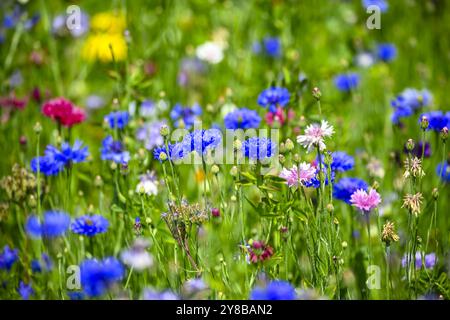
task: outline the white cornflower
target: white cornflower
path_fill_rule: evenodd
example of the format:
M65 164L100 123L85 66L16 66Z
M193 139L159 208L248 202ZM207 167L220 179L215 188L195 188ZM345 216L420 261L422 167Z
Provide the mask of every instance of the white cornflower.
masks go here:
M196 55L198 59L205 61L211 64L216 64L222 61L224 57L223 50L222 46L214 42L207 42L203 44L196 48Z
M139 237L135 241L132 247L126 250L121 253L121 258L124 263L132 268L137 271L142 271L149 268L153 265L153 257L145 250L149 245L148 241Z
M140 176L140 181L137 185L136 188L136 192L140 194L153 195L157 195L158 191L158 182L154 173L155 172L148 172L145 174Z
M329 125L327 121L322 120L320 125L316 123L308 125L305 130L305 134L297 136L297 142L307 149L307 152L309 152L318 146L321 151L325 150L326 146L324 142L324 138L332 136L334 130L333 126Z

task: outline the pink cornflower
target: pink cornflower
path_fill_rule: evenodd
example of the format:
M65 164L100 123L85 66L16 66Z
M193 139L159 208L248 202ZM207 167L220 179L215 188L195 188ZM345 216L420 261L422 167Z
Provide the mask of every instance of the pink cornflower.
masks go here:
M303 185L308 182L315 177L316 169L314 166L305 162L301 162L298 167L294 166L290 169L284 168L280 174L279 177L286 179L286 182L289 187L297 187L299 183Z
M307 149L307 152L309 152L318 146L321 151L325 150L326 146L324 142L324 138L332 136L334 130L333 126L329 125L327 121L322 120L320 125L316 123L308 125L305 130L305 134L297 136L297 142Z
M84 121L86 117L84 110L75 106L72 102L64 98L55 98L44 103L42 110L43 114L48 117L56 121L62 125L68 127L75 125Z
M283 125L285 124L287 120L291 120L295 115L294 111L292 109L288 109L287 116L282 107L278 107L276 111L277 112L268 112L265 116L266 123L270 126L273 126L274 122L277 122Z
M350 202L359 209L366 213L377 207L381 202L381 198L379 194L373 189L371 189L368 193L362 189L359 189L356 191L351 195Z

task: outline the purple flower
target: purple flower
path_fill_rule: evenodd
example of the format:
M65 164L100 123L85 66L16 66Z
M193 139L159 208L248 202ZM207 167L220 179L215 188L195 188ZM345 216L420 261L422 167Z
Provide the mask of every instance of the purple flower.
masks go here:
M1 254L0 252L0 269L4 269L8 271L10 271L15 262L18 260L18 249L12 249L7 245L5 245Z
M44 213L44 217L41 221L38 216L34 215L29 216L26 222L25 227L26 232L30 237L35 238L45 237L48 238L53 238L58 237L64 235L69 227L70 223L70 219L69 215L64 212L60 211L48 211Z
M336 87L339 91L345 92L349 92L354 89L358 87L360 80L360 76L356 73L351 73L347 74L343 74L337 75L334 79L334 83Z
M18 292L24 301L25 300L29 300L30 296L31 296L35 293L30 282L30 284L25 284L22 280L19 285Z

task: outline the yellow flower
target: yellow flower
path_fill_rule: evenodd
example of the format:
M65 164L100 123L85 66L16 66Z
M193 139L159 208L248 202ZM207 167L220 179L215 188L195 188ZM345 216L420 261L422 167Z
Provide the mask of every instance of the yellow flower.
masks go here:
M95 15L91 21L91 26L93 33L91 33L84 44L82 51L82 57L89 61L93 61L97 60L103 62L109 62L113 61L113 54L116 61L122 61L126 59L127 55L127 45L124 33L126 26L125 18L123 14L115 14L108 12L104 12Z
M94 15L91 21L91 29L97 32L108 33L123 33L126 27L126 23L125 18L123 14L115 14L108 12L104 12Z
M113 53L115 61L122 61L126 59L127 55L127 45L124 36L120 34L113 34L102 33L89 36L84 44L82 51L82 57L90 61L98 60L102 62L109 62L113 61Z

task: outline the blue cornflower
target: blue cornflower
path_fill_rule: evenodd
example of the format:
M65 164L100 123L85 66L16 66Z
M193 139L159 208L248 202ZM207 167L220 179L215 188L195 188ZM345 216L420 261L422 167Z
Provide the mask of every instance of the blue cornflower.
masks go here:
M407 88L402 92L393 100L391 101L391 105L394 109L394 113L392 114L391 119L394 124L399 124L401 118L408 117L414 114L416 110L421 107L430 105L432 100L432 96L429 91L425 90L420 91L415 89Z
M115 257L110 257L101 261L94 259L88 259L83 261L80 266L81 284L85 294L91 297L96 297L101 296L106 293L110 286L123 278L124 272L124 267Z
M12 249L7 245L5 245L1 254L0 252L0 269L3 269L9 271L17 260L18 260L18 249Z
M71 231L77 234L83 235L91 237L97 234L101 233L105 233L108 229L109 223L107 219L100 215L95 215L89 216L85 215L78 218L73 221L71 225Z
M65 142L61 144L61 150L52 145L48 145L44 153L44 156L36 157L32 159L30 165L33 172L38 172L38 161L39 163L39 171L48 176L55 175L63 171L65 167L69 166L73 163L79 163L85 161L89 155L88 148L84 146L82 141L76 140L72 148L69 143Z
M108 123L110 128L113 129L117 127L119 129L123 129L128 123L130 119L130 114L126 111L114 111L105 116L104 120Z
M273 57L275 58L280 56L281 54L281 43L279 38L275 37L264 37L263 41L265 52L268 56Z
M450 112L446 112L445 114L441 111L429 111L431 112L423 113L419 118L419 123L420 125L423 116L427 116L429 123L427 130L433 130L439 132L445 127L450 127Z
M244 141L242 147L242 151L245 156L250 159L255 160L263 160L269 158L273 156L276 150L276 144L271 140L267 138L252 137Z
M112 138L112 136L108 136L102 141L101 156L101 160L108 160L113 161L120 164L126 163L130 160L130 156L129 152L124 150L123 144L121 141L117 141Z
M23 300L27 300L31 297L30 296L34 295L34 291L31 284L26 284L22 281L21 281L17 290Z
M381 60L385 62L388 62L394 60L397 55L397 50L395 45L388 43L384 43L382 44L378 44L376 50L376 54L379 60Z
M437 174L443 182L449 183L450 181L450 166L448 162L441 162L443 163L439 163L436 168L436 172Z
M350 199L352 194L359 189L367 191L368 185L364 180L357 178L344 177L340 179L337 183L333 185L333 196L337 199L341 200L349 204L350 204Z
M206 154L207 151L216 148L220 143L222 139L222 134L220 130L216 129L209 129L207 130L201 129L195 130L184 137L182 144L186 153L190 152L195 151L200 155Z
M139 128L137 129L136 134L136 139L143 142L147 150L151 150L156 146L164 144L164 140L160 133L160 129L162 125L166 125L164 121L156 121L154 122L149 122L144 124Z
M43 219L41 222L36 215L29 216L26 222L25 227L26 232L30 237L34 238L45 237L49 238L53 238L64 235L69 227L70 223L70 219L69 215L64 212L60 211L46 211Z
M243 129L258 128L260 124L261 118L256 111L245 108L240 108L242 109L237 109L227 114L224 118L225 129Z
M333 171L337 171L344 172L353 169L355 162L354 163L354 158L346 153L341 151L336 151L338 152L334 152L330 155L332 156L331 170Z
M186 152L185 148L182 143L178 143L174 144L168 143L168 152L166 146L162 145L157 147L153 150L154 159L159 160L157 161L163 162L167 160L167 159L176 160L183 158L187 151ZM165 154L165 158L164 159L162 158L163 154Z
M262 91L258 97L257 102L260 106L265 108L268 107L270 112L276 112L278 107L285 107L289 103L290 99L290 95L289 91L285 88L281 87L272 87L263 91Z
M266 287L257 287L252 290L250 296L250 300L296 300L296 295L295 288L288 282L279 280L275 280L270 282Z
M362 0L362 4L366 9L371 6L376 6L379 8L380 12L385 12L387 11L389 6L387 1L385 0Z
M339 91L345 92L349 92L354 89L358 87L360 81L360 77L359 74L355 73L349 73L347 74L341 74L337 75L334 79L334 83L336 87Z
M184 107L180 104L176 104L173 108L170 113L170 117L174 122L175 127L180 127L184 128L189 129L193 126L195 122L202 113L201 105L195 104L191 107Z

